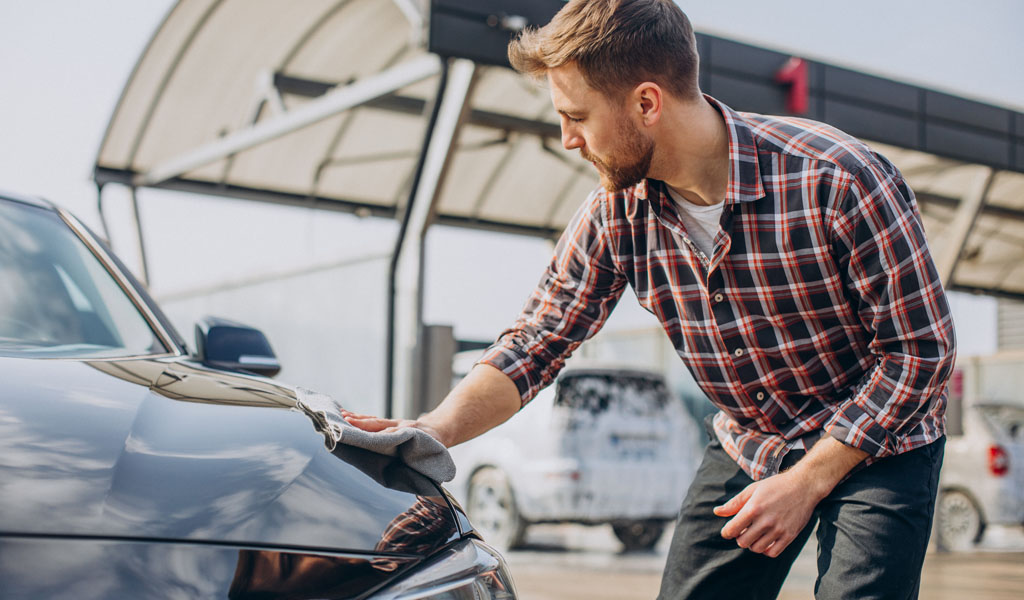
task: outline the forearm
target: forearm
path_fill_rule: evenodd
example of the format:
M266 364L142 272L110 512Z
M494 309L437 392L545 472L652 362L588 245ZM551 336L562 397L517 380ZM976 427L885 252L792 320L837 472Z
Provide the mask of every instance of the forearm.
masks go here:
M487 364L479 364L452 390L438 407L418 420L438 433L443 444L450 447L478 436L509 419L521 408L521 401L519 391L511 379L499 370Z
M870 455L859 449L849 446L830 436L825 436L816 443L808 453L791 468L787 472L803 481L809 494L818 501L826 497L850 471Z

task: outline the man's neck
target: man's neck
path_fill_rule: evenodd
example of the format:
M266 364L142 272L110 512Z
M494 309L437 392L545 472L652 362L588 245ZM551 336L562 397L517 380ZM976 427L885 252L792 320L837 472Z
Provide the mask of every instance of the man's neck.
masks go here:
M729 178L728 134L724 119L719 112L702 98L695 102L675 104L656 142L656 152L650 173L651 177L662 181L688 201L700 205L713 205L724 200Z

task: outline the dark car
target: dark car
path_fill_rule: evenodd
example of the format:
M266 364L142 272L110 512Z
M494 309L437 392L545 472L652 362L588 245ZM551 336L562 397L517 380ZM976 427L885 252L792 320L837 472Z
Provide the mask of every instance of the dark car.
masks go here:
M341 445L330 452L316 422L298 408L294 389L265 377L280 369L264 336L256 330L212 318L197 327L197 351L193 354L147 294L103 243L71 215L41 200L4 195L0 197L0 595L4 598L179 598L512 599L516 597L502 557L481 542L462 512L441 487L392 458Z

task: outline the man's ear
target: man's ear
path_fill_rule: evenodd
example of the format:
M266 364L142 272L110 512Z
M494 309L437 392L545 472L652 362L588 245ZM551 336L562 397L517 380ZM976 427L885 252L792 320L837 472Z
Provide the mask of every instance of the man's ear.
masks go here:
M633 106L644 125L649 126L656 124L660 118L663 107L664 94L659 85L653 82L643 82L634 89L632 95Z

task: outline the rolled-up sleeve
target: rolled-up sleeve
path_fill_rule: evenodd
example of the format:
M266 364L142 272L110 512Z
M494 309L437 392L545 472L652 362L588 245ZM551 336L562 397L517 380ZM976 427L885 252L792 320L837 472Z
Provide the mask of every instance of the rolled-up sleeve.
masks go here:
M869 164L851 176L848 190L829 227L835 256L851 302L869 337L868 344L876 363L862 377L850 396L842 400L824 428L832 437L877 457L893 455L904 445L905 438L926 414L943 414L946 382L952 370L955 354L953 323L939 275L930 254L914 196L896 169L885 162Z
M509 376L517 386L523 406L553 380L573 351L584 341L598 332L618 301L626 284L626 278L614 265L607 228L607 206L604 193L598 190L591 194L574 216L558 242L551 261L512 327L504 331L478 362L491 365Z

